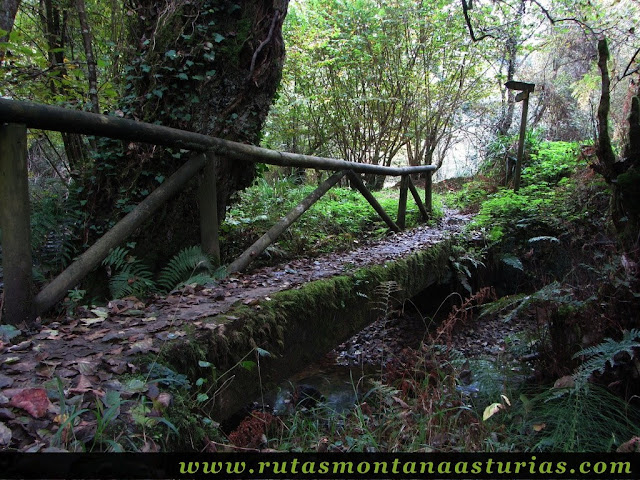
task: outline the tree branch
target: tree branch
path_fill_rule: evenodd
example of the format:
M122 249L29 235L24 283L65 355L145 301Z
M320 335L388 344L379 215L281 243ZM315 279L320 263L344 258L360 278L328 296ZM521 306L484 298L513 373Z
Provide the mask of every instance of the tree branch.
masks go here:
M468 12L471 7L472 9L472 4L471 0L468 5L466 0L461 0L462 4L463 12L466 24L468 28L471 38L474 42L478 42L486 38L495 38L493 35L485 33L482 36L478 37L475 35Z
M639 50L638 48L629 62L623 74L619 79L620 80L621 80L628 76L632 75L640 70L639 69L638 67L631 71L630 70L631 66L640 52L640 47Z
M590 26L580 20L576 18L562 18L558 19L554 18L551 14L545 7L540 4L538 0L530 0L532 4L536 4L543 13L551 23L553 26L557 23L568 22L572 22L576 23L589 32L589 33L594 34L596 33Z

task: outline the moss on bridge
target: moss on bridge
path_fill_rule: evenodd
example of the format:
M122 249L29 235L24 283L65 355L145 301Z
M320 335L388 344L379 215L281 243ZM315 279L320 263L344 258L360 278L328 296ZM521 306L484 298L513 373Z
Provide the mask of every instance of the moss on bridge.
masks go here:
M310 282L298 288L279 292L255 305L240 305L225 314L205 319L211 328L192 333L165 353L163 361L179 372L186 374L194 381L208 375L206 387L216 384L220 391L203 405L210 416L219 421L226 419L240 408L259 396L261 389L267 390L319 358L376 319L380 313L375 307L375 302L380 300L378 287L385 282L396 282L400 290L392 295L400 301L411 298L431 285L447 281L450 277L449 257L451 248L448 242L443 242L405 258L370 267L354 270L351 274ZM215 368L203 368L198 364L202 361L210 362ZM212 397L217 388L211 388L208 394Z

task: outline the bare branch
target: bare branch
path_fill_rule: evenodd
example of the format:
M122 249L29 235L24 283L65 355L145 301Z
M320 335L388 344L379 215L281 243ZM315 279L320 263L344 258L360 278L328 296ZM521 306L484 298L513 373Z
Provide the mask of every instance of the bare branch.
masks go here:
M636 58L640 52L640 47L639 50L638 48L629 62L623 74L618 80L622 80L628 76L632 75L640 70L639 66L630 71L630 69Z
M554 18L548 10L537 0L530 0L532 4L538 5L538 7L550 22L553 26L557 23L570 22L576 23L586 30L591 34L596 34L596 32L588 25L582 21L576 18L571 17L558 19Z
M468 5L466 0L461 0L462 4L463 12L466 24L468 28L471 38L474 42L478 42L486 38L495 38L493 35L485 33L482 36L478 37L475 35L468 12L471 7L472 9L472 2L470 1Z

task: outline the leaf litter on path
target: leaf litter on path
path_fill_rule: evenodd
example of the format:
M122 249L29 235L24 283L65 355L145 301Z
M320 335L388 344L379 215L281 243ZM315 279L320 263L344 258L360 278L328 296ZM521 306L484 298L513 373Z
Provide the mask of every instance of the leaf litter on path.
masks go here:
M308 282L337 275L349 275L356 269L397 259L440 242L461 230L471 217L449 211L438 228L424 226L402 232L337 255L295 259L283 265L263 267L246 273L232 275L212 287L189 286L164 298L155 298L146 303L135 297L113 300L105 307L77 308L76 318L68 318L64 321L44 321L40 331L28 336L11 326L0 326L0 446L26 451L39 451L52 447L50 438L61 426L53 420L60 419L62 407L72 401L76 403L76 410L86 412L77 424L93 428L96 399L103 398L115 389L124 399L143 394L150 388L143 380L132 380L122 383L116 379L121 375L139 373L134 359L140 355L159 352L163 345L186 335L185 325L204 330L211 328L211 323L199 320L226 313L236 304L244 304L259 308L260 301L268 301L275 292L298 287ZM167 408L169 396L168 392L158 392L155 411Z

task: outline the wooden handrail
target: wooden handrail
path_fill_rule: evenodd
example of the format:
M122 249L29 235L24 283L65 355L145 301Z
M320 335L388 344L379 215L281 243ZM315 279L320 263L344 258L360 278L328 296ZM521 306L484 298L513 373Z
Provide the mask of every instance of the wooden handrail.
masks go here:
M235 261L229 267L231 271L241 270L346 174L392 230L397 232L401 229L387 214L363 184L356 172L392 176L403 176L401 209L399 223L403 224L408 186L425 217L430 204L424 209L408 174L427 172L427 182L425 189L426 201L430 202L430 178L436 167L431 165L415 167L389 167L352 162L336 159L280 152L177 129L122 118L0 98L0 185L5 193L0 218L0 226L16 235L6 235L3 263L11 278L5 281L5 291L8 295L6 310L9 323L32 323L36 315L46 311L63 298L65 293L76 284L103 260L111 249L124 241L134 230L142 225L165 202L183 188L190 179L204 170L199 192L200 199L204 206L201 210L201 244L207 253L219 257L217 222L215 154L234 160L337 171L305 199ZM26 127L148 143L189 150L197 153L78 258L34 297L31 292L32 287L28 198L26 162L26 132Z
M351 170L358 173L367 173L392 176L433 171L437 168L432 165L412 167L388 167L347 161L338 159L313 156L276 151L173 128L116 117L14 100L0 99L0 123L23 123L32 128L106 137L124 140L141 142L201 152L212 151L223 157L241 161L257 162L281 166L288 166L326 170Z

